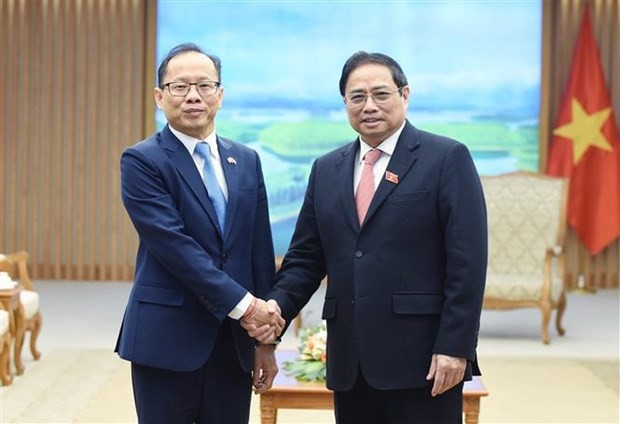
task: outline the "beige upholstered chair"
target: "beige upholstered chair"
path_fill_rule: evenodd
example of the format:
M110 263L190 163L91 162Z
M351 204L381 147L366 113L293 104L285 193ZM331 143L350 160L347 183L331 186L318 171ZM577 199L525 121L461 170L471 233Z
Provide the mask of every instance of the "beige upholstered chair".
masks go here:
M11 384L12 378L9 372L10 346L11 346L11 335L9 329L9 313L3 307L0 302L0 380L4 386Z
M538 307L542 314L541 336L543 343L548 344L550 340L548 328L552 310L556 309L556 327L559 334L564 334L561 321L566 305L566 299L563 280L564 258L564 243L566 231L567 180L526 172L519 172L493 177L481 177L487 203L489 236L489 259L483 308L488 309L508 309L526 307Z
M41 354L36 348L36 341L40 331L42 323L42 318L39 306L39 295L33 285L28 275L27 266L28 254L24 251L15 253L0 255L0 271L4 271L8 272L13 280L17 281L22 285L22 289L20 293L20 303L19 312L21 321L17 326L15 338L14 361L18 376L22 374L24 370L21 359L21 352L25 338L25 333L30 331L30 350L32 355L35 360L39 359Z

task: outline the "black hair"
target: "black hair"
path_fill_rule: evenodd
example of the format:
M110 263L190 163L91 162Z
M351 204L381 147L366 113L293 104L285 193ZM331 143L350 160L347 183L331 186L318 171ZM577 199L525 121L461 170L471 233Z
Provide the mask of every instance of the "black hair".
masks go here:
M214 63L217 74L218 82L221 82L221 60L217 56L207 53L194 43L184 43L173 47L162 61L158 69L158 79L157 83L158 87L162 88L163 80L164 79L168 64L170 60L179 55L188 52L195 52L200 53L206 56Z
M381 53L370 53L363 51L358 51L351 56L346 62L343 67L341 77L339 83L340 94L344 96L347 82L350 74L358 67L369 63L383 65L390 69L394 81L397 87L401 88L409 84L408 83L407 79L400 65L391 57Z

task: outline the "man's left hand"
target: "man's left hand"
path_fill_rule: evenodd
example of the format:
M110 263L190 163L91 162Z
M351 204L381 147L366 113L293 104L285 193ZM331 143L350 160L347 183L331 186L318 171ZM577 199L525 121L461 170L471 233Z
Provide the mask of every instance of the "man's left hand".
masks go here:
M276 346L271 344L260 344L255 350L255 360L253 374L253 385L256 393L261 394L270 389L278 372L278 368L275 353Z
M455 386L463 380L467 361L465 358L453 357L440 354L433 354L432 357L430 369L426 379L430 381L434 379L434 383L432 388L431 395L434 397L443 393Z

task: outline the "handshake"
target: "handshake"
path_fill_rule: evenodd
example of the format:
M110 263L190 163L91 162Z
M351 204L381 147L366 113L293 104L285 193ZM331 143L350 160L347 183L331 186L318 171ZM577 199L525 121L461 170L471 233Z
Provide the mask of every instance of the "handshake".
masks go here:
M281 309L275 300L265 301L257 298L253 298L252 302L243 316L240 321L242 327L247 331L249 336L255 339L260 343L271 343L282 334L286 322L281 316Z

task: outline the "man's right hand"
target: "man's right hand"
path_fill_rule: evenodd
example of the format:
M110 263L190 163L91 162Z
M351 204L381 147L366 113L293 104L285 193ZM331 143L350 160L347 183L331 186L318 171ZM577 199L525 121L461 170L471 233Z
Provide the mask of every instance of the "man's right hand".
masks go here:
M261 343L269 343L273 341L282 334L283 329L285 325L285 321L281 316L281 309L275 300L270 300L266 302L261 299L255 298L248 310L241 320L241 325L248 333L252 337Z

